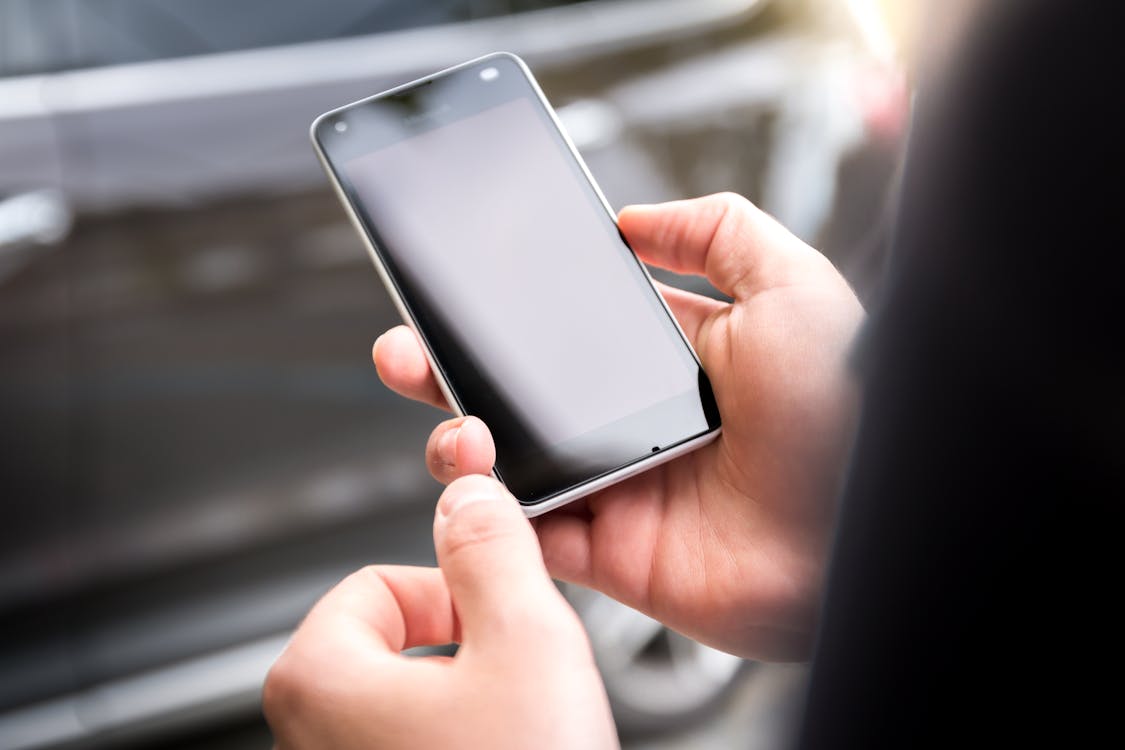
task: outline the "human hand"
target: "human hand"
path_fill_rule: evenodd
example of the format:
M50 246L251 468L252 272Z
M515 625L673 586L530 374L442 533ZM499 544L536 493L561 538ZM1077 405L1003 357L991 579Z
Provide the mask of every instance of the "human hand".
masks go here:
M614 748L618 744L610 710L583 627L546 572L534 533L513 498L493 479L473 475L455 481L443 492L435 515L434 536L439 568L370 566L343 580L312 609L268 675L263 692L263 708L279 750L373 748ZM404 648L460 642L456 656L403 656Z
M720 439L694 452L535 519L545 562L553 576L601 591L702 642L748 658L781 660L806 657L810 650L835 510L835 500L850 442L857 396L845 362L864 313L857 299L833 265L742 197L726 194L654 206L630 207L620 212L619 227L644 261L680 273L701 274L734 300L731 304L661 285L661 291L696 350L711 381L723 423ZM496 455L485 425L474 418L455 418L436 427L426 449L427 465L439 482L490 471ZM401 325L382 335L373 348L374 363L385 384L402 395L448 409L414 333Z

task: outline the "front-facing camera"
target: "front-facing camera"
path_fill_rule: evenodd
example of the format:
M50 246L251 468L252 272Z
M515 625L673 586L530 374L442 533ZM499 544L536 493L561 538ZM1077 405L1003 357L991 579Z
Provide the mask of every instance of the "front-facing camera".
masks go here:
M334 125L334 129L339 133L343 133L347 130L348 126L346 122L342 121L337 121Z
M494 67L489 67L481 70L479 76L484 81L491 81L496 79L499 75L498 69Z

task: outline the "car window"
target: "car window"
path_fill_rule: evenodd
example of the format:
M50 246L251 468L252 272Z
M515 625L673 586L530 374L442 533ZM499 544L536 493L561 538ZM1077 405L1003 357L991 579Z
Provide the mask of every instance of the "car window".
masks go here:
M0 77L59 71L332 39L503 15L552 6L572 4L575 0L317 0L0 0Z

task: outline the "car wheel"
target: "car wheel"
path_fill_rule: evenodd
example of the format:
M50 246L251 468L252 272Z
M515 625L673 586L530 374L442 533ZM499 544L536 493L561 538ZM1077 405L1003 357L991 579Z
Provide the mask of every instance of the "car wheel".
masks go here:
M754 663L706 646L673 631L657 621L598 592L571 585L563 585L563 591L585 624L608 694L620 735L642 735L687 727L710 716L724 705L731 694L752 671Z

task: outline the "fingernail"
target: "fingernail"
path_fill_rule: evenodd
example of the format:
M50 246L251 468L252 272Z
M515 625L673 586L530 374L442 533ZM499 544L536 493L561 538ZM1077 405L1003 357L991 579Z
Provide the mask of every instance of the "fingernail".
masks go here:
M453 467L456 463L456 451L457 437L461 430L461 425L446 431L439 439L437 446L438 457L440 461Z
M386 331L377 337L374 342L372 346L372 358L373 362L376 362L376 367L378 367L377 360L377 354L378 348L382 340L386 335Z
M658 206L654 204L631 204L622 208L619 214L626 213L641 213L650 212L658 208Z
M501 499L503 495L493 481L481 476L463 478L451 484L443 493L439 501L438 507L439 515L446 518L452 515L459 509L473 503L485 501L495 501Z
M467 416L458 427L458 434L464 434L470 445L475 443L479 444L484 442L490 440L489 432L483 422L478 417Z

